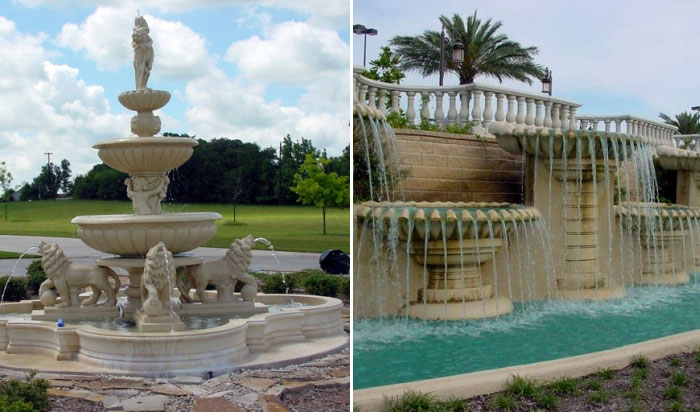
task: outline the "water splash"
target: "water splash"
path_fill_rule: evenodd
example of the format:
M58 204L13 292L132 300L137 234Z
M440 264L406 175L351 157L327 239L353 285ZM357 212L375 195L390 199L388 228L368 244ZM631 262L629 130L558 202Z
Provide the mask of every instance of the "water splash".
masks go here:
M22 253L15 262L12 269L11 273L8 278L3 288L2 293L0 297L0 304L1 306L4 302L4 298L8 284L9 284L15 273L15 271L19 262L24 256L26 254L30 251L34 250L38 250L38 246L33 246L24 250Z

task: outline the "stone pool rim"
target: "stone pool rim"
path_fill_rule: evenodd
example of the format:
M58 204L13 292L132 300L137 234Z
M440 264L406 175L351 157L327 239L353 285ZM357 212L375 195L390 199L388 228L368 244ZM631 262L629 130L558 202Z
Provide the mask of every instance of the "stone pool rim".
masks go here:
M534 379L547 382L563 377L577 378L594 373L600 369L610 368L618 370L630 365L632 357L643 355L653 361L675 354L692 352L700 346L700 329L690 331L596 352L551 360L436 378L372 387L353 391L353 404L365 412L382 411L387 399L398 396L408 391L415 391L429 393L438 399L446 401L455 398L464 399L505 390L506 382L514 375L525 376Z

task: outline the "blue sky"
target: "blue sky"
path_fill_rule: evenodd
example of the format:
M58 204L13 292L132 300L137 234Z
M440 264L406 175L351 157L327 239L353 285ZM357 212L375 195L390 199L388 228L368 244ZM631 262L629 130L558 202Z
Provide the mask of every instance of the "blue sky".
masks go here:
M687 0L652 1L648 0L589 0L582 2L546 0L512 1L473 0L468 2L453 0L435 2L386 0L381 2L369 0L353 0L353 22L378 29L379 35L367 39L367 62L377 57L380 48L396 35L418 35L427 29L440 31L439 16L458 13L465 19L476 10L481 20L503 21L501 32L525 46L537 46L540 51L535 61L553 70L554 96L582 103L579 114L614 115L629 114L657 121L659 112L673 115L700 104L700 83L697 69L700 65L700 33L697 29L697 17L700 13L700 2ZM403 84L438 85L438 75L424 78L415 73L409 73ZM356 35L353 47L353 64L362 66L363 38ZM539 93L542 85L537 81L532 85L505 81L503 86ZM480 77L477 82L497 84L496 78ZM457 84L456 77L448 75L445 85Z
M202 138L226 137L258 142L262 147L275 146L288 132L294 139L309 138L317 148L325 148L332 155L337 155L349 144L350 48L350 8L348 0L207 0L203 1L171 0L120 1L116 0L0 0L0 161L6 161L17 185L34 177L46 159L42 152L54 152L54 160L66 158L72 162L74 175L84 173L99 161L92 145L102 140L128 136L131 113L118 103L117 94L134 88L130 35L137 10L147 18L154 43L155 60L148 87L172 92L171 102L157 113L162 119L162 132L190 133Z

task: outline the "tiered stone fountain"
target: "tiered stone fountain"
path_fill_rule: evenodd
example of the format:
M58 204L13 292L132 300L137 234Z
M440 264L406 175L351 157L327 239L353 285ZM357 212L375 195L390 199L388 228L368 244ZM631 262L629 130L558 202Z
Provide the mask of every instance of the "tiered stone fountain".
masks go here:
M134 137L104 141L94 145L105 164L130 175L125 184L135 213L120 215L78 216L71 222L79 226L78 235L90 247L115 256L98 259L95 265L73 264L57 245L39 244L39 250L48 279L40 287L40 300L1 304L0 313L9 315L0 318L0 352L0 365L58 371L65 367L61 361L81 363L68 365L68 369L96 373L123 373L164 376L180 373L215 374L230 372L233 367L281 365L343 349L348 343L341 319L342 302L333 298L303 295L262 295L257 293L257 281L248 271L255 241L252 236L235 240L221 260L203 263L200 256L185 253L205 244L215 233L219 213L163 213L161 206L168 184L167 172L189 160L197 143L194 139L156 136L160 129L160 119L152 113L167 104L169 92L147 89L146 84L154 58L145 18L137 17L133 35L135 54L136 90L123 93L118 97L124 106L137 112L130 123ZM117 305L121 279L111 267L125 268L130 276L125 301ZM205 315L215 315L215 326L201 326ZM208 284L216 285L215 300L205 289ZM136 329L119 320L120 316L135 321ZM233 293L237 281L244 284L240 293ZM175 305L170 295L177 295L176 284L181 298ZM181 320L186 316L193 318L189 327ZM84 323L98 318L100 327ZM279 305L277 311L268 311L269 305ZM30 364L24 355L33 357ZM257 356L261 352L269 352L263 357Z

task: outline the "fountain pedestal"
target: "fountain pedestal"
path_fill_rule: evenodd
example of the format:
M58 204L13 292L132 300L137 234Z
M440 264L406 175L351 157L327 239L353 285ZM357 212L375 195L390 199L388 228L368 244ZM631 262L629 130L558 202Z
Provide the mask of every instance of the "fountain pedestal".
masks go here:
M601 273L600 256L600 204L606 201L605 196L601 196L602 182L606 175L609 177L615 173L615 163L609 161L607 165L601 160L594 162L590 159L558 159L550 162L545 160L545 170L551 168L552 172L561 183L563 192L563 222L562 235L564 248L562 269L556 277L556 289L553 296L568 299L605 299L625 296L625 291L621 285L609 285L609 274ZM534 194L536 206L543 210L546 206L540 199L541 194ZM551 231L559 231L554 226Z
M419 289L417 301L410 304L409 314L413 317L434 320L454 320L492 317L511 312L513 308L512 302L507 298L497 294L493 285L485 282L480 265L490 260L503 245L503 238L484 238L463 240L448 240L445 244L441 241L428 241L427 250L422 242L415 242L410 255L414 261L427 269L428 274L426 287Z

